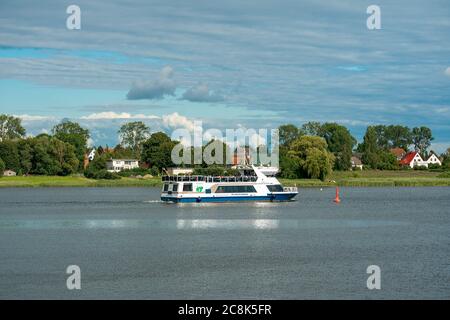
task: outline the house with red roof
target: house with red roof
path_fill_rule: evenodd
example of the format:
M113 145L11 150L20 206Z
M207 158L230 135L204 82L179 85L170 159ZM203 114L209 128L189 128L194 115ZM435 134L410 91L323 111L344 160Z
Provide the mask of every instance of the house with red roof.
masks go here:
M431 152L430 155L427 160L424 160L418 152L414 151L413 152L409 152L404 155L404 156L399 162L400 165L409 166L413 168L416 166L420 166L427 167L432 164L441 165L441 162L434 152Z
M408 166L412 168L416 166L421 166L428 167L428 165L427 161L424 161L418 152L414 151L405 154L403 158L399 161L399 164L404 166Z
M389 152L396 156L397 160L399 161L406 155L406 151L403 148L397 147L396 148L392 148L388 151L391 151Z

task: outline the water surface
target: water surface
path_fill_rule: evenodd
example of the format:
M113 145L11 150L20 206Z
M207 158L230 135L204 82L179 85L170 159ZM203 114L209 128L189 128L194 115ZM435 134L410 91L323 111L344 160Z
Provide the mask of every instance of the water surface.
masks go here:
M160 203L158 188L0 188L0 298L47 298L70 299L74 298L227 299L327 299L409 299L450 298L450 187L437 188L341 188L342 204L333 204L334 189L302 189L297 201L285 203L174 204ZM82 275L82 289L69 291L66 287L66 267L73 264L80 266ZM368 290L366 268L373 264L380 266L382 274L382 290Z

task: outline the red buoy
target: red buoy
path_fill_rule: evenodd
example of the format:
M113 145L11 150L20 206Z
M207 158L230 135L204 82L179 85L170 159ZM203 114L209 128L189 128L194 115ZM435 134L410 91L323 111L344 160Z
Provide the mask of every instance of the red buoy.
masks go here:
M336 193L334 201L336 203L340 203L341 201L339 195L339 187L336 187Z

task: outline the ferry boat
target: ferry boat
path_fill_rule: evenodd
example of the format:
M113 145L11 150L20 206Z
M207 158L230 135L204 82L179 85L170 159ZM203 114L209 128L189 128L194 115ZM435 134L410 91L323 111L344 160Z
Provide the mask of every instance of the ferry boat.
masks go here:
M288 201L293 199L298 193L297 187L283 187L274 175L278 170L269 170L265 168L252 167L253 174L236 176L162 176L163 186L161 196L162 201L178 203L194 202L225 202L248 201ZM245 170L246 174L250 170ZM266 175L269 173L273 175Z

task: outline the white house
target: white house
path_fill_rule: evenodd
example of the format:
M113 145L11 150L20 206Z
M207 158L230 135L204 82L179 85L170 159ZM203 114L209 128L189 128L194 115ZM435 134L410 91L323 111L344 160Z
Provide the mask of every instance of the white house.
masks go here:
M361 159L355 156L352 156L351 159L351 164L352 170L356 169L363 170L363 165L361 160L359 160Z
M419 153L415 151L411 152L409 152L401 159L399 163L402 165L409 166L412 168L419 166L428 167L428 162L423 160Z
M3 172L3 176L16 176L16 172L15 172L11 170L6 170Z
M128 170L136 168L140 167L139 166L139 161L135 159L109 159L111 160L107 160L106 164L108 172L119 172L123 170Z
M442 164L438 157L433 153L431 153L431 154L427 160L428 161L426 161L428 165L435 164L439 165L440 167Z

